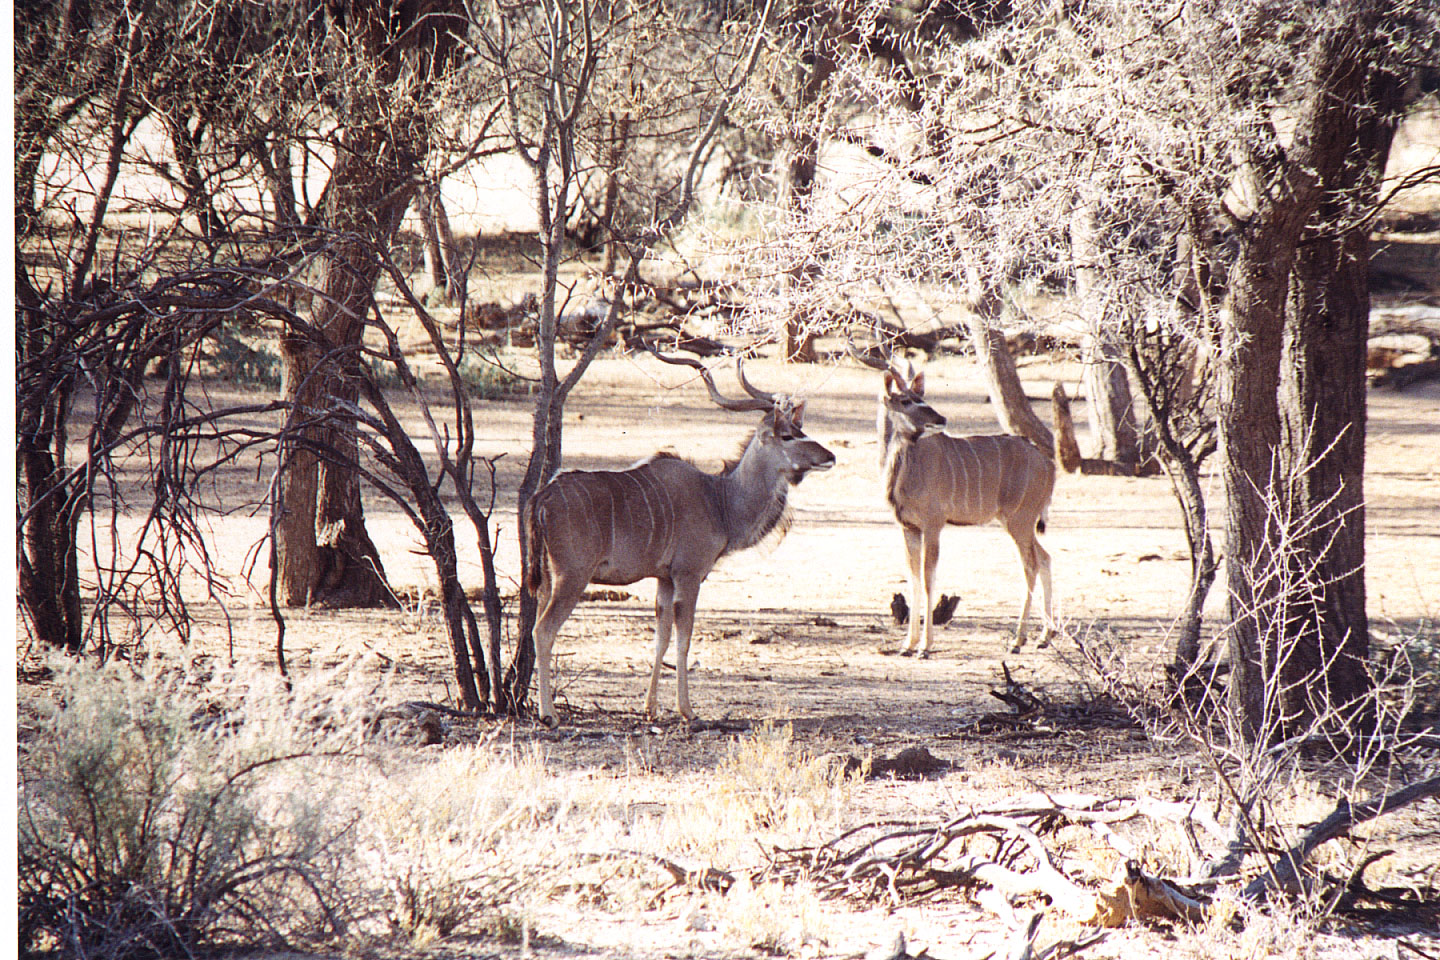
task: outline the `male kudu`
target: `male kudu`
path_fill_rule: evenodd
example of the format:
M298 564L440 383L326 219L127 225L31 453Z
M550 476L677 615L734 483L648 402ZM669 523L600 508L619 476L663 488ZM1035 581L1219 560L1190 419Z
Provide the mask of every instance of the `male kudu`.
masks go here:
M1053 461L1026 438L1009 435L956 437L942 432L947 419L924 401L924 373L903 373L856 353L865 364L885 370L877 420L882 451L882 474L885 493L904 534L912 588L911 614L905 654L927 655L932 641L932 597L940 534L946 525L977 525L998 519L1018 548L1027 585L1012 652L1024 643L1036 576L1041 579L1047 630L1052 624L1050 557L1036 537L1043 532L1057 472Z
M774 529L787 527L787 487L799 483L811 470L826 471L836 462L833 453L801 432L805 403L758 390L749 383L737 358L737 378L750 396L734 400L719 393L707 369L696 360L664 357L650 349L660 360L697 367L713 400L725 410L765 412L738 459L725 465L720 474L708 474L676 456L659 453L624 471L573 471L559 474L529 500L524 511L527 542L526 586L537 595L538 611L534 632L541 719L556 726L551 679L551 650L556 635L590 583L621 585L652 577L657 580L655 658L646 701L647 716L655 716L659 677L672 632L676 639L677 708L686 719L695 719L688 695L688 654L699 587L721 556L753 546Z

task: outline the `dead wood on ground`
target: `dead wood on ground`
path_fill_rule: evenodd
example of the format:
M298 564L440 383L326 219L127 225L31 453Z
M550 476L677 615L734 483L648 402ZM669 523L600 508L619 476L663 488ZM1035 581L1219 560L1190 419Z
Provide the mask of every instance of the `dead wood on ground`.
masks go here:
M1099 827L1098 835L1114 839L1110 824L1156 812L1169 816L1176 811L1138 801L1120 802L1089 797L1039 799L1013 806L967 811L940 825L886 822L861 825L820 846L775 851L763 877L790 882L808 880L824 896L864 900L885 899L895 905L929 897L947 890L967 891L983 902L987 891L998 893L1007 901L1042 899L1066 915L1092 926L1118 926L1132 919L1193 920L1202 917L1206 901L1174 881L1147 875L1132 858L1120 883L1096 890L1072 878L1055 859L1042 837L1069 823Z
M1030 736L1056 736L1063 730L1082 728L1134 729L1137 725L1132 717L1118 704L1106 696L1077 703L1052 702L1031 690L1012 676L1007 663L1001 662L1003 684L988 692L1010 708L1008 712L988 712L965 720L946 739L991 737L998 733L1018 733Z
M1301 839L1281 855L1269 870L1257 877L1245 888L1243 895L1246 899L1263 900L1277 890L1293 894L1302 888L1302 871L1306 861L1317 848L1330 840L1347 835L1352 828L1384 814L1391 813L1422 800L1440 797L1440 774L1406 786L1387 795L1353 804L1343 797L1332 813L1305 833Z
M750 873L752 881L808 882L823 897L864 901L884 900L895 906L950 892L965 892L992 911L1007 912L1016 902L1042 903L1086 925L1110 929L1131 922L1198 923L1206 921L1212 897L1199 891L1226 882L1210 878L1190 883L1148 873L1141 867L1139 845L1115 832L1114 825L1139 818L1183 824L1199 858L1197 828L1215 844L1226 845L1231 835L1204 806L1147 798L1122 800L1081 794L1042 794L986 809L969 809L938 825L890 820L863 824L817 846L770 850L768 863ZM1283 859L1290 867L1271 868L1236 895L1257 902L1277 888L1291 893L1300 886L1295 878L1309 852L1357 824L1427 798L1440 796L1439 776L1360 804L1344 804L1309 832ZM1125 857L1123 874L1111 883L1078 880L1045 842L1064 826L1086 827L1096 838ZM1360 900L1390 908L1386 918L1423 922L1440 914L1436 898L1408 889L1371 890L1360 879L1365 868L1390 850L1370 856L1351 876L1340 904L1355 911ZM717 878L733 880L733 873L715 870L692 871L666 866L677 884L714 884Z

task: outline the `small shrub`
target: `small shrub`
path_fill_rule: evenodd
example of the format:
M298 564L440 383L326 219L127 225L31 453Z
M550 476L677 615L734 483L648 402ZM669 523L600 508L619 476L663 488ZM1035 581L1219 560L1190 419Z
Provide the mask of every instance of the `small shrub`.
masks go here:
M69 665L57 668L62 698L46 711L40 735L22 756L19 804L19 944L23 953L51 950L106 960L191 953L197 946L239 938L279 940L319 923L333 930L337 922L329 864L333 840L345 827L323 827L324 790L314 781L316 755L331 751L347 733L313 723L303 703L251 683L241 706L220 721L202 709L182 673Z
M739 741L717 767L714 786L696 794L693 802L677 806L669 821L672 839L684 854L732 864L753 854L755 839L787 847L821 840L840 823L855 777L846 773L843 763L830 756L811 756L794 742L791 727L764 727Z
M210 354L210 359L215 371L220 377L238 384L263 386L272 389L278 389L281 384L281 359L264 345L252 346L222 326L215 336Z
M465 352L457 365L457 370L472 399L489 400L529 392L529 383L510 371L471 352Z
M517 926L512 904L522 893L543 887L562 855L552 836L567 818L564 782L548 773L538 755L516 758L485 745L446 752L441 758L392 773L375 783L364 800L364 815L359 824L356 851L364 875L379 895L382 915L392 932L402 934L417 948L455 931L462 924L498 939L511 939Z
M824 913L813 890L806 884L789 885L776 882L755 883L743 876L726 894L724 898L713 903L716 925L730 940L748 945L755 952L772 957L814 955L827 942L821 932L824 927Z

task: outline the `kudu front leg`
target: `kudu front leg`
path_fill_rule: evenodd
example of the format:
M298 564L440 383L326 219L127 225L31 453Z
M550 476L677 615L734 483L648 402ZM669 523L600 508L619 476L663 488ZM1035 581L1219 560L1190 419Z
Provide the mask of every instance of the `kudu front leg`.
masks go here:
M928 657L933 637L933 614L932 599L934 595L934 582L938 559L938 543L940 530L932 532L926 530L922 536L922 570L924 591L922 605L918 610L923 613L924 625L924 637L919 653L920 658Z
M921 638L922 618L927 608L927 599L923 592L922 553L922 537L919 528L902 527L910 576L911 594L911 605L906 644L901 653L902 657L912 655L918 647Z
M655 657L645 705L646 716L653 719L657 717L658 686L663 664L663 657L668 648L675 620L674 598L675 590L673 581L668 579L657 579L656 608Z
M698 598L699 580L692 585L682 581L678 589L674 609L676 649L677 709L686 720L693 721L697 717L690 704L688 689L688 656Z

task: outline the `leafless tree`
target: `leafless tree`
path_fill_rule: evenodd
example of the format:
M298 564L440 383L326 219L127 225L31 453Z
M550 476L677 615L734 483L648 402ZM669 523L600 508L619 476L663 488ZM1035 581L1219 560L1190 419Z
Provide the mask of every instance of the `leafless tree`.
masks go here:
M641 262L685 219L694 203L697 183L713 140L738 89L755 66L762 34L758 29L737 41L696 22L699 12L613 2L550 0L533 7L490 9L470 23L476 64L503 91L510 143L533 173L542 277L536 343L540 374L535 395L530 456L517 495L521 505L561 466L563 406L601 348L609 341L622 309L626 287L638 278ZM605 173L618 188L643 184L647 189L623 192L628 216L617 226L612 206L607 241L623 245L629 264L623 279L597 292L606 308L567 372L558 369L556 349L560 320L569 292L560 282L560 265L575 254L566 230L568 212L580 201L584 179L606 158L618 158L614 136L617 115L628 115L631 133L643 129L672 146L671 162L646 165L627 152L631 165ZM627 68L637 61L625 43L628 31L638 30L643 16L648 30L661 22L674 29L674 42L686 52L685 73L646 73L667 86L637 88ZM522 591L518 643L509 681L515 703L523 702L533 673L535 598ZM644 97L624 102L619 114L610 109L623 90L640 90ZM521 529L522 561L525 555L525 531Z
M193 47L184 28L169 29L172 10L150 2L39 6L21 21L17 44L17 127L25 137L17 168L16 250L17 350L17 556L21 604L31 635L47 645L107 655L162 622L182 634L187 627L181 575L194 564L212 589L207 548L196 524L199 479L257 439L248 427L230 425L191 394L203 338L224 325L266 313L246 271L196 253L176 219L151 230L126 232L116 189L123 166L134 159L136 131L157 105L149 95L157 77L174 72ZM134 538L120 543L119 517L129 496L117 465L128 457L142 463L147 507ZM146 377L156 366L166 372L158 389ZM96 592L88 612L81 591L87 585ZM246 408L250 415L271 407L260 403ZM88 167L91 175L62 181Z

